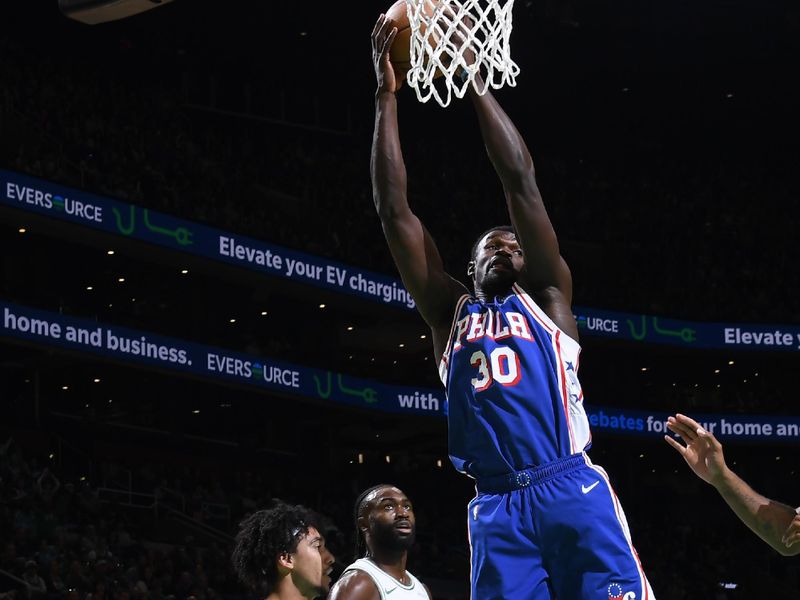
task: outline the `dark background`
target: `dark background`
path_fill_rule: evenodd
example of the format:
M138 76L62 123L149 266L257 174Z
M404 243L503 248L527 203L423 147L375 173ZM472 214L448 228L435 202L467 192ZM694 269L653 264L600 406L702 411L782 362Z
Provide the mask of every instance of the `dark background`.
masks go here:
M788 1L666 2L518 2L511 51L522 70L517 87L497 94L530 145L544 197L575 281L575 301L580 305L698 320L798 324L797 71L800 8ZM128 20L91 27L65 19L54 2L20 2L3 7L0 45L0 166L388 274L396 275L372 207L368 166L375 88L368 37L382 4L177 1ZM445 424L439 420L375 414L246 391L4 342L0 347L0 431L13 440L2 456L1 569L21 576L26 559L35 559L51 596L98 597L244 597L228 568L228 539L242 515L276 498L305 503L332 517L331 542L343 566L351 560L351 503L362 488L385 479L403 486L418 506L420 539L411 567L443 598L463 598L469 570L463 513L472 485L448 465ZM345 297L321 295L196 260L182 278L183 256L130 244L107 256L107 241L67 225L31 226L19 212L0 212L1 295L21 304L395 383L438 386L423 322L413 315ZM799 597L797 561L780 557L749 533L712 489L695 478L665 443L595 434L592 458L607 468L622 499L645 568L660 599ZM695 352L585 339L581 375L588 403L649 410L796 415L797 359L793 354ZM487 161L469 104L420 105L408 88L398 94L411 203L432 231L451 273L462 277L473 237L490 225L507 222L500 186ZM729 445L727 459L757 490L790 504L797 503L797 447Z

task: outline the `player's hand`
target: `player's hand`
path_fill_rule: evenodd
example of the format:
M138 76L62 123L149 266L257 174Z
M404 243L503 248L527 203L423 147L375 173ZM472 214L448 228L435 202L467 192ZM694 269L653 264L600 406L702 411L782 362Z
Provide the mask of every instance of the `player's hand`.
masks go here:
M371 36L373 61L379 92L395 93L400 87L401 83L399 83L390 60L390 49L397 33L397 28L393 26L392 20L381 14L376 23Z
M679 435L686 445L681 444L671 436L665 435L665 439L684 459L692 470L703 480L716 487L722 480L727 470L721 443L710 433L704 429L694 420L682 414L668 417L667 426L670 430Z
M796 515L782 537L781 541L785 544L787 548L791 548L794 545L800 542L800 515Z

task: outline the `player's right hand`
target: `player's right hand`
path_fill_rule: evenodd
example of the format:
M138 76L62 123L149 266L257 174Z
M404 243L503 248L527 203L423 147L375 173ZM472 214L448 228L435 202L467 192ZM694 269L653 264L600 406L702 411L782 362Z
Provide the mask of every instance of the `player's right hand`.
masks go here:
M392 20L381 14L376 23L371 36L373 61L379 92L395 93L400 87L390 60L390 49L397 33L397 28L393 26Z
M704 429L698 422L682 414L677 414L668 418L666 426L684 441L685 445L681 444L671 436L665 435L665 439L684 459L693 471L703 480L716 487L722 480L727 470L721 443L716 439L714 435Z

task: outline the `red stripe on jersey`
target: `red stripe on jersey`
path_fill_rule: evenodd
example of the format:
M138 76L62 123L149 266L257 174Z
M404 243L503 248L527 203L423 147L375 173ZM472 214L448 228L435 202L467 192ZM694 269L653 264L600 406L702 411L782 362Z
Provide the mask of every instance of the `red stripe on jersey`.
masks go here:
M442 377L441 372L443 368L446 374L449 369L449 358L452 350L453 340L453 335L458 321L458 317L464 305L469 298L469 297L466 293L459 298L455 307L454 314L447 343L439 364L440 377L444 385L446 386L446 376Z
M548 333L552 334L554 331L553 327L543 320L539 314L537 309L531 302L527 294L518 284L514 284L513 289L523 304L537 321Z
M591 464L589 466L596 472L600 474L610 491L617 519L626 534L626 538L631 554L634 558L641 581L643 596L644 600L649 600L649 588L646 577L637 552L635 549L629 536L629 530L627 520L623 517L621 508L618 497L612 486L605 470L595 465Z

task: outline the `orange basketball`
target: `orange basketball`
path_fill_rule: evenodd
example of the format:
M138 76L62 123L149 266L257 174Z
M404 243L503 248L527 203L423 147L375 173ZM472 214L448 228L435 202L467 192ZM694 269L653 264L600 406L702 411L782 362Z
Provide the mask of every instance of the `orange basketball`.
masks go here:
M407 11L407 0L397 0L386 12L386 17L392 20L394 25L398 30L390 50L390 60L393 66L398 83L402 83L411 67L410 56L410 43L411 31ZM429 16L434 12L430 2L426 2L424 9ZM436 78L442 75L441 71L437 71Z
M394 69L398 84L403 81L411 66L410 59L410 40L411 30L407 15L406 0L397 0L386 12L386 17L392 20L394 25L397 29L397 33L390 49L390 60Z

